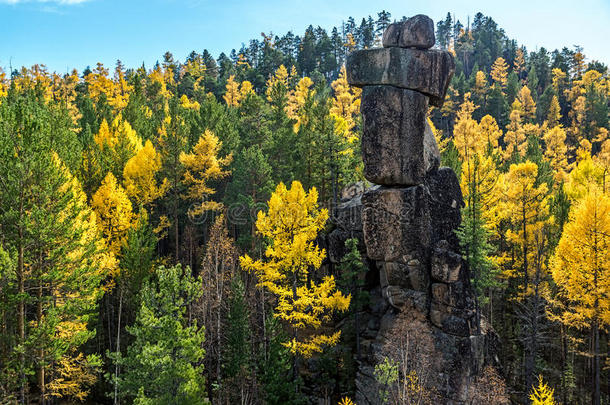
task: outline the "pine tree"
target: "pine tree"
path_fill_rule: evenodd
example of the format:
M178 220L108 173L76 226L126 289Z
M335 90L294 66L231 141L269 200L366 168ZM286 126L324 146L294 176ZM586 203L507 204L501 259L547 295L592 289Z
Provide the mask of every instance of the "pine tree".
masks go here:
M249 322L249 313L245 296L246 294L243 283L238 275L234 275L231 284L231 291L228 303L226 342L224 349L224 360L223 365L227 388L230 392L229 400L243 403L249 396L249 388L251 387L252 369L254 365L252 360L251 345L251 334Z
M270 405L301 405L307 402L304 397L300 392L300 387L303 381L298 377L295 379L291 372L291 356L290 349L285 346L285 342L287 338L283 332L281 326L275 317L269 316L265 327L269 340L267 352L262 351L259 361L259 378L262 386L264 402Z
M54 397L73 399L87 397L89 386L94 383L100 356L82 354L82 345L93 337L94 332L88 328L88 321L97 309L97 302L103 292L102 281L112 272L116 265L113 255L105 252L105 242L95 223L95 215L87 204L87 199L77 179L72 176L70 169L80 154L77 138L71 130L71 120L66 111L55 109L29 90L17 91L13 87L0 106L0 157L3 163L0 168L0 221L2 250L10 253L11 282L8 289L2 294L7 300L2 303L3 307L10 310L2 333L9 339L8 352L2 353L3 363L0 369L1 375L12 375L14 385L5 387L21 402L29 402L30 386L36 386L42 402ZM73 366L75 361L80 364L80 376ZM31 375L36 377L35 384L30 381Z
M179 265L169 268L159 266L150 280L144 284L140 293L141 303L135 324L126 328L133 338L125 357L117 355L115 359L124 369L123 375L118 378L119 392L121 396L134 399L134 403L143 404L207 404L202 362L205 352L202 348L204 340L204 330L194 321L189 323L185 317L187 309L197 298L201 292L201 280L194 279L190 274L190 268L183 269Z

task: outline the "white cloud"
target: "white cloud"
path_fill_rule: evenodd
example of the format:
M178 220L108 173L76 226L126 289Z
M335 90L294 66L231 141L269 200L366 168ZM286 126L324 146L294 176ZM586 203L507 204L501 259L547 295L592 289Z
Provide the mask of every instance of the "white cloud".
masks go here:
M49 3L59 5L72 5L84 3L90 0L0 0L0 4L11 4L11 5L27 3Z

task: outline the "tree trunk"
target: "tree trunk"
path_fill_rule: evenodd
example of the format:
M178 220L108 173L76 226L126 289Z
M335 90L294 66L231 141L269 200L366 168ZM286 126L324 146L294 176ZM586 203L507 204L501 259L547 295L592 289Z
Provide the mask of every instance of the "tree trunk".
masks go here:
M593 361L593 376L592 399L592 405L600 405L601 401L600 361L600 354L599 331L599 327L598 322L596 319L593 324L593 348L594 352Z
M19 229L17 274L18 290L19 294L18 307L18 315L19 345L23 348L25 341L25 276L24 257L23 234L23 230L20 225ZM19 384L20 388L19 396L21 404L25 403L25 385L26 381L25 376L25 352L23 349L19 355L20 371L19 369L20 382Z
M40 403L43 405L45 404L45 373L44 356L45 354L42 342L38 352L39 359L38 378L38 382L40 393ZM42 279L42 275L40 275L40 279L38 280L37 299L38 297L37 308L37 314L38 326L42 323L43 314L42 299L43 292Z
M121 321L122 309L123 293L123 289L121 286L119 294L119 303L117 324L117 328L116 349L115 351L118 355L120 352L120 339ZM119 369L119 364L117 361L115 364L115 370L114 393L114 404L117 405L121 402L118 397L118 379L120 370Z

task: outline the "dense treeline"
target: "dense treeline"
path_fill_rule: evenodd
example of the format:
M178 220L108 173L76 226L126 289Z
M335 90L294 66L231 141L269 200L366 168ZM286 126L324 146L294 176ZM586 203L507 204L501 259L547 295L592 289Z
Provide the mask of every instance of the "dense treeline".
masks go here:
M88 399L97 403L242 403L299 404L315 398L353 397L359 311L367 304L361 281L365 266L353 240L341 268L322 266L326 254L315 246L316 236L330 228L328 208L337 203L343 186L361 180L359 90L348 86L342 66L349 51L380 45L380 35L393 18L385 11L356 23L353 18L330 32L310 26L303 35L265 36L214 60L208 51L193 52L181 63L168 53L152 68L125 69L119 60L112 75L103 65L60 76L39 65L0 75L0 314L0 397L3 403L55 403ZM449 15L437 24L437 45L455 54L457 69L443 107L429 111L444 162L459 174L466 203L459 235L477 294L477 310L482 328L491 323L501 338L500 364L512 399L521 402L572 404L608 401L608 327L610 319L610 198L606 178L610 165L609 111L610 81L605 64L586 60L581 48L529 51L507 37L492 19L479 13L467 27ZM412 376L408 386L418 392L425 389Z

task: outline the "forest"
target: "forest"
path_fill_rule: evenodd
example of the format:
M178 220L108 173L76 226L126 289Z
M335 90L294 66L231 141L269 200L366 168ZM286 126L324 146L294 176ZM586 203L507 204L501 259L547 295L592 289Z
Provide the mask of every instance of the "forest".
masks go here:
M358 21L351 17L333 30L309 26L302 35L266 33L215 59L207 50L191 52L182 62L168 52L153 66L97 65L59 75L40 64L0 73L0 404L355 404L359 333L357 314L370 304L365 284L366 260L355 239L349 239L340 266L329 266L326 250L317 241L333 229L333 212L348 185L366 186L361 155L360 89L348 85L345 67L346 55L355 50L381 46L381 35L390 23L405 18L383 11ZM457 173L465 202L457 235L476 296L478 320L492 327L498 338L497 364L485 370L492 382L476 404L610 404L610 75L606 63L588 59L582 47L527 49L505 33L492 18L479 13L465 24L449 14L436 24L436 47L451 52L457 66L442 108L430 107L428 115L443 161ZM391 391L396 383L411 395L385 396L387 404L433 404L433 389L414 371L405 375L390 361L374 373Z

